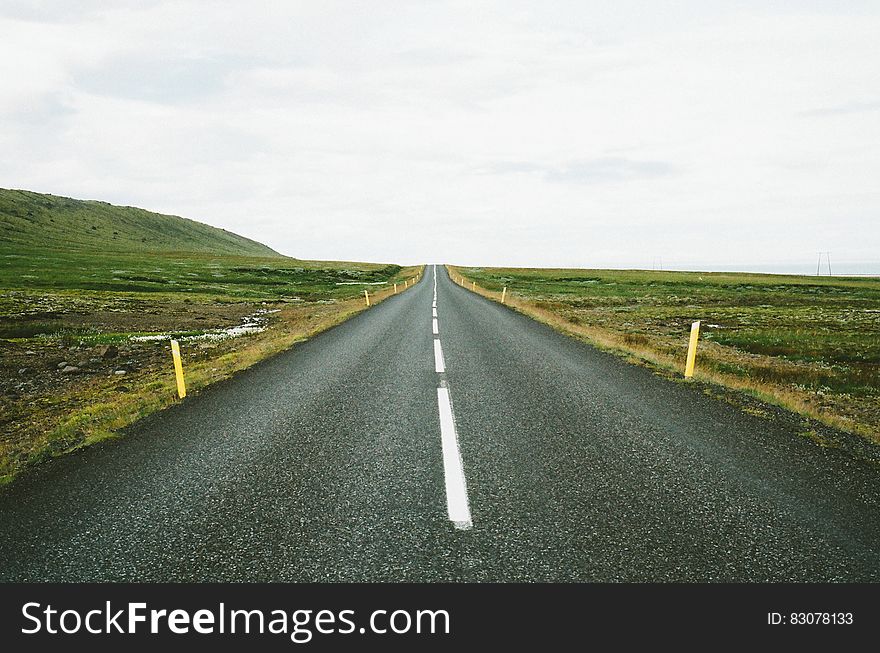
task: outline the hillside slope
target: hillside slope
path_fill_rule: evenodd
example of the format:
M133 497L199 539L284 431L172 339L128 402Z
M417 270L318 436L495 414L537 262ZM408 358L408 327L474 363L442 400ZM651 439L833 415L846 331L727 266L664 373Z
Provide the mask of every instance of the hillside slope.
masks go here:
M281 255L267 246L225 230L180 217L155 213L138 208L115 206L104 202L79 200L21 190L0 189L0 249L45 248L72 250L89 250L107 252L185 252L263 257Z

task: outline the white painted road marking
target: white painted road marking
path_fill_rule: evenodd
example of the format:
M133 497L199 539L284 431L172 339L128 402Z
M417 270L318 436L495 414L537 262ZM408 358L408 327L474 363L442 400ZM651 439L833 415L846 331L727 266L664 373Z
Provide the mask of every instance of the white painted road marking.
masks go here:
M449 392L446 382L441 376L441 385L438 389L438 400L448 517L457 529L472 529L472 522L465 479ZM434 265L434 289L432 307L432 328L433 334L435 370L438 374L445 374L445 364L439 332L437 304L437 284L436 265Z
M441 343L439 339L434 339L434 348L435 370L438 373L445 373L445 366L443 356Z
M441 432L448 514L449 520L453 522L456 528L463 529L468 529L472 527L472 523L468 500L466 483L457 438L451 404L448 389L441 386L438 390L438 398Z

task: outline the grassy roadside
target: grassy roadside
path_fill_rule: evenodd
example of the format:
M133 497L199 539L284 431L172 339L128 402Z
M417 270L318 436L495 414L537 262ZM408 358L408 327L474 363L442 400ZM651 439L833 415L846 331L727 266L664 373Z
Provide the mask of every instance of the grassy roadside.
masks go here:
M507 287L506 305L560 331L649 366L673 379L682 379L690 321L701 319L704 327L698 351L695 379L740 392L880 444L880 280L869 278L824 278L771 275L633 271L471 268L447 266L452 278L476 293L499 302L503 288ZM762 410L747 402L725 398L749 412ZM826 441L807 426L802 434L826 445Z
M175 254L144 256L119 253L100 257L90 253L41 251L41 256L52 265L38 265L34 255L17 249L0 272L0 368L4 374L0 404L0 484L10 482L16 474L39 462L115 436L120 429L149 414L177 402L168 339L180 338L189 397L206 387L366 310L363 292L367 288L373 306L394 294L393 284L414 280L422 268L366 264L301 261L284 257L252 257ZM24 264L43 276L35 279L15 273Z

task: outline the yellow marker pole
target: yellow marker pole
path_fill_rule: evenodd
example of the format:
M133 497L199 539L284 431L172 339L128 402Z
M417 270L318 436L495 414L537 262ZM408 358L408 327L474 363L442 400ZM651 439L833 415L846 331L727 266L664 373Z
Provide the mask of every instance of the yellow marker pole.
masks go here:
M408 286L408 280L405 279L405 288L409 287Z
M186 389L180 353L179 344L177 340L171 340L171 346L177 385L178 394L180 399L186 398Z
M369 295L367 290L364 290L366 305L368 307L371 305Z
M397 283L394 283L394 294L396 295L398 291L397 288Z
M475 291L475 281L472 281L472 291Z
M694 373L695 361L698 340L700 328L700 321L692 322L685 372L685 377L688 378L692 377Z
M505 302L507 290L507 287L504 287L503 290L501 299L501 303L504 304Z

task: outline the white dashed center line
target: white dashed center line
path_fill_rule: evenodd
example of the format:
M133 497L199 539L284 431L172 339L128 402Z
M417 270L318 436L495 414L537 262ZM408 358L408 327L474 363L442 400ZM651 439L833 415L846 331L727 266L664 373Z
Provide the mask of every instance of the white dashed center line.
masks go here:
M438 326L436 265L434 265L434 293L432 305L432 324L435 370L441 377L438 392L438 401L447 506L448 518L457 529L471 529L472 521L468 499L467 489L457 435L449 390L445 377L445 364Z
M472 527L472 523L466 485L448 389L441 386L438 390L438 399L441 429L441 433L448 517L458 529L468 529Z
M443 358L442 348L441 343L439 339L434 339L434 348L435 370L438 373L445 373L445 366Z

